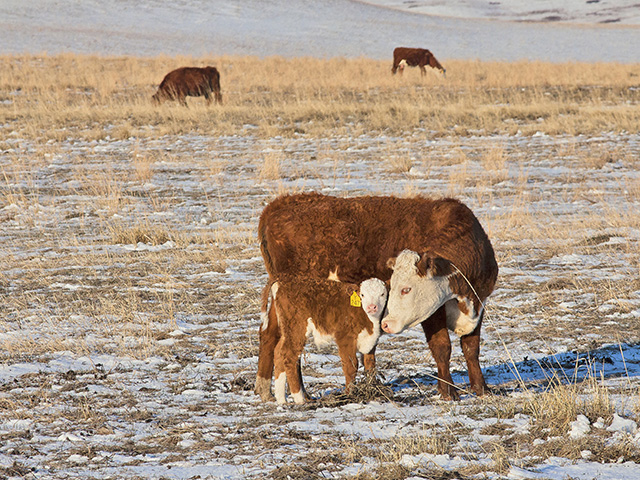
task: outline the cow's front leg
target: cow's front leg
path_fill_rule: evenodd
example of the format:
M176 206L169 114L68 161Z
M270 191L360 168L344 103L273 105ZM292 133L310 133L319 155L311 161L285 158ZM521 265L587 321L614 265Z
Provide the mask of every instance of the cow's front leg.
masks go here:
M480 334L482 319L481 318L473 332L460 338L460 345L466 360L467 365L471 391L480 396L490 391L485 382L479 362L480 338Z
M450 358L452 349L446 322L446 311L443 305L430 317L421 323L426 337L427 342L437 366L438 378L438 390L444 400L459 399L459 395L453 383L450 373Z

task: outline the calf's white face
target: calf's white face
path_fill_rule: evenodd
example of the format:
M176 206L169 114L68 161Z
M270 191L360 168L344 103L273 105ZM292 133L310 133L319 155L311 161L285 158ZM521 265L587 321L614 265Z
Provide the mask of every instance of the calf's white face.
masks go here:
M377 319L381 319L388 297L388 291L385 284L382 280L376 278L372 278L362 282L360 286L360 294L362 305L362 307L369 317L373 317Z
M364 354L369 353L377 345L381 332L380 320L385 310L388 296L388 291L385 284L381 279L374 278L363 281L360 285L360 290L361 306L374 326L371 334L365 328L358 334L357 341L357 350Z
M418 264L421 260L420 255L414 251L404 250L398 255L393 266L393 273L390 280L391 286L387 305L388 315L382 319L381 329L387 333L399 333L418 324L430 316L447 301L455 297L449 283L449 275L436 275L435 259L426 259L426 272L419 272Z

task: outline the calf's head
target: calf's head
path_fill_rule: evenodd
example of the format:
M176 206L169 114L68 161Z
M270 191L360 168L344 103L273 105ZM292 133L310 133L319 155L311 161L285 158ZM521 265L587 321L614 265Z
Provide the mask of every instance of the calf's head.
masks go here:
M449 278L454 271L451 263L443 258L424 255L420 255L414 251L404 250L397 257L389 260L388 266L394 270L390 280L390 288L387 306L388 315L383 318L381 325L382 330L387 333L399 333L418 324L430 316L448 300L455 297L450 285Z
M386 285L382 280L376 278L372 278L362 282L360 285L360 295L362 307L369 317L379 320L382 316L387 302L388 292Z

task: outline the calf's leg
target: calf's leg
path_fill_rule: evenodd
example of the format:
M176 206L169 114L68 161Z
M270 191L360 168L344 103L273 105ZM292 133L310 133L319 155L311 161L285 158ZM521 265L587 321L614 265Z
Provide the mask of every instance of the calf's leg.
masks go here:
M367 354L363 354L363 362L365 373L369 375L375 374L376 365L375 352L376 346Z
M437 366L438 378L438 390L443 399L459 399L459 395L453 383L450 373L450 358L452 349L446 322L446 311L443 305L430 317L421 323L426 337L427 342Z
M283 337L276 348L276 359L282 358L282 366L286 374L286 379L289 385L290 392L296 404L301 404L305 403L307 397L302 378L300 365L301 361L300 357L304 348L305 339L303 338L300 340L287 337ZM285 402L280 400L276 392L276 398L279 404ZM276 372L276 377L278 374L278 362L275 366ZM278 349L280 346L280 352Z
M277 403L282 404L286 403L286 382L287 378L286 371L286 361L285 356L286 354L284 344L284 339L281 337L275 348L274 355L274 373L275 379L274 392Z
M339 356L340 356L345 380L346 392L350 391L351 387L356 375L358 364L357 351L355 343L349 341L349 343L338 344Z

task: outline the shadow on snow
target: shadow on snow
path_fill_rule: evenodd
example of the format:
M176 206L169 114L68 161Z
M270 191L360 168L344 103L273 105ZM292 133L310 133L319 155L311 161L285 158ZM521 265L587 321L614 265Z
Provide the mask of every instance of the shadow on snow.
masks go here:
M590 378L599 380L626 377L630 378L640 376L640 343L628 343L603 346L590 351L570 351L539 358L526 358L516 363L510 362L484 368L483 373L490 389L497 394L526 389L543 389L551 384L569 384L578 383ZM395 392L413 386L434 386L437 382L436 373L415 375L410 377L402 376L388 382ZM464 390L468 385L467 371L451 371L454 384Z

